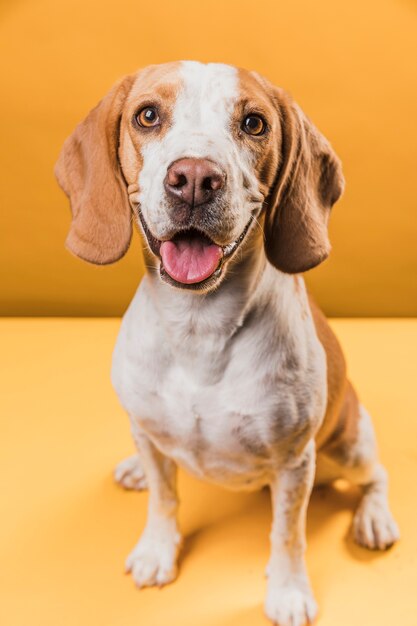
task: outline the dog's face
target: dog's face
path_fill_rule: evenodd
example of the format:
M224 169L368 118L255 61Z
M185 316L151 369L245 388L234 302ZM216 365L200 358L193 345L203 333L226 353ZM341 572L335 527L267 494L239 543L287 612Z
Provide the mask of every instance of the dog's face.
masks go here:
M225 65L182 62L150 67L122 80L77 128L64 147L56 170L59 182L72 201L73 221L67 242L70 249L83 258L96 263L112 262L124 254L129 244L131 209L140 226L163 280L177 287L206 291L218 285L233 262L238 248L245 249L246 242L260 225L264 226L266 252L270 261L282 271L299 272L318 264L328 253L327 220L330 209L341 193L343 182L339 163L330 146L286 94L255 73Z
M128 96L123 114L120 157L122 169L129 184L131 204L140 221L152 252L160 258L160 271L163 279L177 286L206 290L220 280L259 215L276 170L280 139L280 127L277 112L265 90L254 76L226 65L186 62L167 66L153 67L140 73Z

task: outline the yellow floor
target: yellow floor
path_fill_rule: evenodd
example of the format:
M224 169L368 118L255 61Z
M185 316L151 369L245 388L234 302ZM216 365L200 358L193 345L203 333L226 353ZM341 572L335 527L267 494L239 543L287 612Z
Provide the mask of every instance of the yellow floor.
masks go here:
M120 320L8 319L0 321L1 361L1 486L0 623L5 626L165 626L267 626L262 610L265 582L263 574L268 555L270 507L267 493L233 494L180 474L181 524L187 538L178 581L162 590L136 590L131 579L123 574L124 558L135 543L144 524L147 495L124 492L112 482L112 468L118 460L133 451L127 420L109 383L110 358ZM391 504L403 534L400 544L386 554L370 553L353 545L348 531L357 498L355 490L327 489L314 493L308 514L308 565L320 610L320 626L416 626L417 617L417 320L338 320L332 323L345 348L352 378L374 418L382 456L391 477Z

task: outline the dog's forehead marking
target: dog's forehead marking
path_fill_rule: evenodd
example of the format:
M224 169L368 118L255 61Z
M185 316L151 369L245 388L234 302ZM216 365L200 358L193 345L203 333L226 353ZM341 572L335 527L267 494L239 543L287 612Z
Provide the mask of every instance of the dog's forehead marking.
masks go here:
M187 122L191 128L204 126L205 133L209 127L213 125L213 128L226 127L232 114L234 105L238 97L239 92L238 75L236 68L228 65L215 63L205 64L189 61L182 61L179 70L179 76L181 83L174 110L174 124Z
M231 123L235 104L239 97L239 87L238 72L235 67L223 64L212 63L206 64L190 61L181 61L178 70L178 90L176 100L173 107L171 126L163 141L165 154L172 162L177 159L185 157L208 158L226 167L228 161L233 160L233 155L236 151L236 146L232 145ZM230 167L234 166L229 162Z

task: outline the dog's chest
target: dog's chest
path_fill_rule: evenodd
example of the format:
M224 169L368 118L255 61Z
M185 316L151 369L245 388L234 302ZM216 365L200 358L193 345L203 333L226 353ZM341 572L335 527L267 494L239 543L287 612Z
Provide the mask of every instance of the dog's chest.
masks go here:
M293 342L280 341L274 346L277 334L264 323L240 330L231 341L209 332L177 339L173 333L170 337L155 321L149 326L145 302L141 311L142 319L131 320L131 313L124 321L115 352L113 366L113 382L120 399L131 418L133 429L138 424L162 452L196 475L233 488L255 488L267 482L272 469L308 437L324 410L323 371L313 351L307 354L305 341L297 347Z
M262 393L263 384L262 376L254 376L249 367L241 364L239 375L222 373L217 380L208 384L207 378L201 370L201 363L196 363L194 368L174 361L164 367L162 362L156 366L158 373L148 370L136 379L133 416L161 451L196 475L233 486L234 481L241 489L242 483L253 484L264 478L268 468L268 450L270 409Z

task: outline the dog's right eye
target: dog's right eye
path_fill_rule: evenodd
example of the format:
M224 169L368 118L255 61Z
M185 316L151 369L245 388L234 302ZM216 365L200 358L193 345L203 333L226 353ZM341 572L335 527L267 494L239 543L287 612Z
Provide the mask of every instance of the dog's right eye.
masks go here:
M159 125L160 121L159 115L156 107L151 106L147 106L142 109L136 114L135 119L138 125L142 127L147 128L154 127Z
M259 115L255 114L250 114L244 118L241 128L246 134L254 136L258 136L264 134L266 129L266 123L263 118Z

